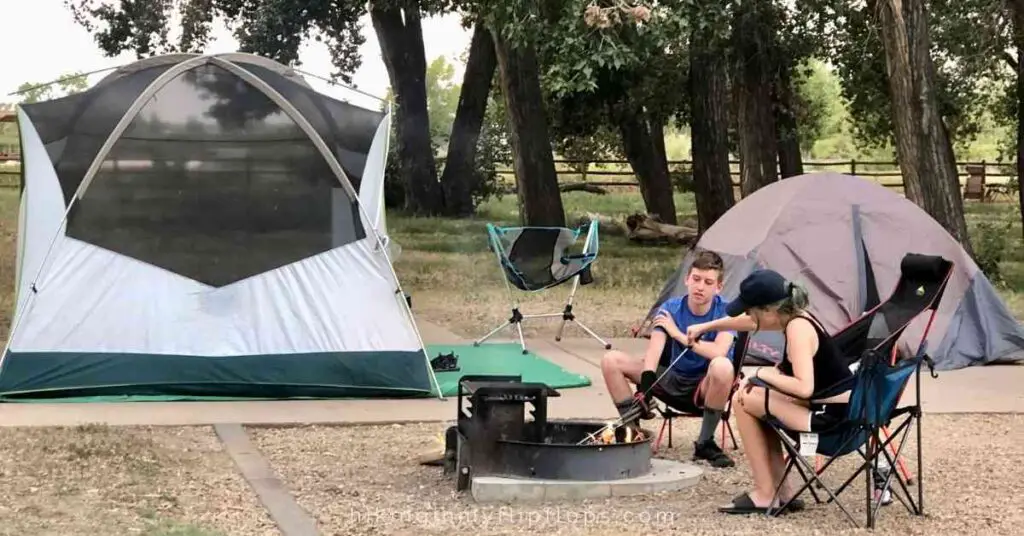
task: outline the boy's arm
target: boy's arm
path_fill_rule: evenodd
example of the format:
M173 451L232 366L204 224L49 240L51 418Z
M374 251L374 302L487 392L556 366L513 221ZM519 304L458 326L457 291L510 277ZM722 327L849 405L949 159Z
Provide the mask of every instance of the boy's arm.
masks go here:
M746 314L743 314L735 317L722 317L712 321L704 323L691 325L686 330L686 335L692 339L697 338L709 331L729 332L748 331L756 331L757 325L753 318Z
M653 329L650 336L650 341L647 347L644 357L644 371L656 371L662 354L667 343L668 345L668 337L663 329Z

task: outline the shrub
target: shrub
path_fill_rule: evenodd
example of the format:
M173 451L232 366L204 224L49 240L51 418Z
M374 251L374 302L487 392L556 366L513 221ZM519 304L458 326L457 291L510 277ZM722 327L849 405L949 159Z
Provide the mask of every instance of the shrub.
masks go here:
M995 221L985 221L978 223L972 240L974 244L975 262L990 281L996 285L1002 285L1005 281L1000 267L1006 256L1014 230L1015 219L1005 217Z

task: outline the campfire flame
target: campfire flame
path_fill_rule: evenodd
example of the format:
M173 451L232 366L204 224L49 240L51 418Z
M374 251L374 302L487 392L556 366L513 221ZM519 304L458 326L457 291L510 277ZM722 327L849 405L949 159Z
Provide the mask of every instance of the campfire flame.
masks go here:
M605 444L607 445L619 443L616 436L616 430L615 421L606 423L605 427L594 441L595 444ZM643 433L629 426L623 426L624 436L623 444L641 441L644 439Z

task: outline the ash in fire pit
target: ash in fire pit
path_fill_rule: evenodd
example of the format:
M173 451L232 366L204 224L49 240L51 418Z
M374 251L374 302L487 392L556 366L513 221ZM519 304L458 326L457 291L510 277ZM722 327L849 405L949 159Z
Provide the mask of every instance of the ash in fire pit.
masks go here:
M558 392L541 383L523 383L518 376L463 376L459 384L457 424L449 429L446 438L445 474L456 474L456 489L461 490L469 489L482 478L495 477L534 481L540 480L589 483L633 480L648 476L652 471L651 432L610 426L603 422L548 420L547 412L549 398L560 397Z

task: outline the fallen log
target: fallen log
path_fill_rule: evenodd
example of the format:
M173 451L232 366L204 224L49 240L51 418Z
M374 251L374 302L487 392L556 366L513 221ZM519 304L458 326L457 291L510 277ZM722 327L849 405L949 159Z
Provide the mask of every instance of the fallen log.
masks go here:
M584 226L593 221L598 221L598 230L600 234L605 235L626 236L628 233L628 229L624 221L620 221L608 216L596 213L587 213L586 217L580 217L577 226Z
M629 240L647 245L680 245L690 247L696 242L698 233L696 228L691 226L664 224L649 215L640 213L627 217L626 222L627 231L626 235Z
M599 186L592 184L580 182L576 183L568 183L560 185L559 188L561 192L582 191L600 195L604 195L608 193L607 190Z

